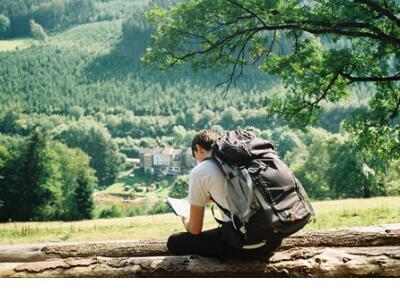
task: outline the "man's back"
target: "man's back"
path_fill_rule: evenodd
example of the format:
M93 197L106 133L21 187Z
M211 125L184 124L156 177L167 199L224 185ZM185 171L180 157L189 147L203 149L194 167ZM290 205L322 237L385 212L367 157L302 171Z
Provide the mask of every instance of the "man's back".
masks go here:
M190 204L203 207L206 205L209 197L208 192L218 204L227 209L225 190L225 176L222 171L217 164L213 159L206 159L200 163L191 171L189 179L189 193L188 200ZM224 220L229 221L229 218L222 213Z

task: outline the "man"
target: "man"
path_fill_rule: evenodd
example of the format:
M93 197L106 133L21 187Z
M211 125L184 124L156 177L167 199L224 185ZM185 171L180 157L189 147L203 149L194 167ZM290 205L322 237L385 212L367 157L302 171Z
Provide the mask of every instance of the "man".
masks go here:
M238 249L230 245L226 240L222 226L211 230L202 231L205 207L213 199L220 207L227 208L225 193L225 176L222 171L212 157L212 147L217 137L214 133L204 130L197 133L194 137L192 143L192 154L199 164L190 172L189 183L189 191L188 200L190 204L190 216L181 218L187 232L176 233L168 238L167 246L170 252L178 255L195 254L218 257L255 257L266 256L281 244L281 239L262 244L256 247L248 247L252 249ZM227 216L222 213L225 222L231 221Z

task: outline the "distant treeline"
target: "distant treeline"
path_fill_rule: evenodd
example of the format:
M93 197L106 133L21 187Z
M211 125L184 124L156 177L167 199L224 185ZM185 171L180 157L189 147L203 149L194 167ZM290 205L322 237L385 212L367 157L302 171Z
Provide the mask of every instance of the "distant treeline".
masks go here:
M157 5L161 7L166 7L181 1L171 0L134 1L128 0L2 0L0 3L0 39L5 38L12 38L30 36L30 30L29 21L33 20L41 25L46 31L51 31L63 29L70 26L99 21L120 19L138 15L143 16L143 9Z
M62 27L89 22L93 17L95 10L95 0L54 0L50 1L46 0L2 0L0 3L0 14L8 18L9 22L9 27L2 34L0 31L0 36L9 37L30 36L30 28L29 24L30 20L34 20L46 29L49 30L53 30Z

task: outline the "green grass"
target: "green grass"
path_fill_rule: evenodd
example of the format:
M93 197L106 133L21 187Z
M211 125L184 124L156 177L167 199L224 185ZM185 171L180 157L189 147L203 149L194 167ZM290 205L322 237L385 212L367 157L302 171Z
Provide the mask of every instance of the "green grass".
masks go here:
M0 224L0 243L4 244L19 243L53 242L60 241L109 240L141 239L164 238L183 229L180 218L172 214L161 214L163 215L143 216L124 218L91 220L75 222L13 222ZM383 197L367 199L354 199L312 202L317 214L317 223L306 225L306 230L355 226L365 226L375 224L400 223L400 196L396 197ZM204 229L214 228L216 224L212 217L211 212L207 209Z
M17 49L17 48L20 49L26 48L31 44L33 40L31 39L15 39L11 40L0 40L0 52L5 51L13 51Z
M124 197L130 195L133 190L136 198L142 200L146 200L149 204L153 204L158 201L165 199L169 192L169 188L173 182L173 177L167 177L162 181L166 181L165 182L164 186L160 186L160 180L149 177L142 175L138 172L135 172L135 177L129 177L129 174L133 171L131 170L124 172L117 178L116 182L105 189L97 193L97 195L112 195ZM144 186L149 189L147 192L138 192L134 191L134 185L139 185ZM132 188L126 192L125 188L127 186ZM156 184L158 184L158 188L156 188Z

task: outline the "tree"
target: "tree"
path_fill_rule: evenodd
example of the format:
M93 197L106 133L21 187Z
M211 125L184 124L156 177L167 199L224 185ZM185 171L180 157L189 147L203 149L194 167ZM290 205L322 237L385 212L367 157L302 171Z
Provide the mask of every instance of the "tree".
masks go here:
M2 14L0 14L0 37L2 37L6 34L9 29L10 25L10 21L8 17Z
M71 214L69 218L79 220L82 219L91 219L94 207L93 194L94 187L93 184L93 180L89 174L82 169L78 176L76 183L77 185L73 196L73 200L75 211L75 215Z
M77 147L81 149L91 157L90 166L96 170L96 175L100 186L110 185L114 182L123 163L123 158L117 149L117 145L113 142L107 129L97 122L90 120L84 120L80 121L74 122L67 126L63 126L62 132L56 133L55 138L61 141L70 147Z
M0 146L0 190L1 190L2 184L2 180L5 176L4 167L6 163L10 156L10 155L7 148L1 145ZM1 216L1 211L4 204L1 198L0 199L0 214ZM1 196L1 191L0 193Z
M13 134L17 133L20 128L19 124L19 120L21 117L23 110L22 105L17 103L18 104L4 105L1 110L0 115L0 132L8 134Z
M188 175L181 175L177 177L176 178L173 183L169 192L168 196L175 198L183 198L187 196L188 190Z
M236 128L241 125L242 118L238 110L234 107L230 107L225 109L222 113L220 121L220 125L226 130L232 130Z
M329 163L330 158L329 143L332 138L331 134L322 129L312 129L311 133L312 143L306 147L305 147L300 144L291 151L286 154L286 158L290 166L303 185L310 198L319 200L324 199L333 198L332 192L327 179L326 176L330 167L331 167Z
M34 39L44 41L47 39L47 35L42 26L33 20L30 21L30 26L31 34Z
M379 183L377 180L377 173L385 168L385 164L379 160L369 160L367 156L366 158L354 142L347 136L343 136L339 138L335 138L330 141L329 148L330 155L329 162L329 168L325 175L330 188L337 198L360 197L367 198L379 194L381 195L386 193L379 191Z
M69 114L77 120L83 116L85 112L83 108L79 106L72 106L68 111Z
M207 110L202 111L196 124L196 129L199 130L206 128L210 128L214 123L213 121L214 117L214 113L210 110L206 109Z
M20 214L15 214L19 220L42 219L46 219L46 215L49 214L48 210L56 210L57 205L60 203L62 195L62 188L60 166L56 160L54 151L48 145L49 142L48 137L36 129L28 139L27 148L22 157L22 164L21 185L22 193L19 200L15 205Z
M149 15L150 20L157 25L157 31L144 58L145 63L156 64L163 69L186 63L195 69L217 67L224 68L232 66L227 82L227 89L243 74L246 66L254 64L266 73L279 76L286 91L283 97L277 95L267 100L270 112L278 112L293 126L306 126L315 122L323 109L323 103L334 103L344 100L348 93L348 87L361 83L368 83L376 90L368 102L368 108L358 110L351 121L347 122L347 130L353 133L364 148L372 149L385 158L400 156L400 126L399 122L400 104L400 66L397 61L400 55L400 3L396 0L353 0L349 1L335 0L311 0L307 1L287 0L266 1L248 0L189 0L169 9L155 8Z

